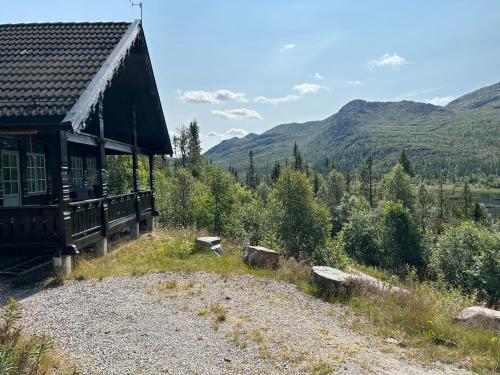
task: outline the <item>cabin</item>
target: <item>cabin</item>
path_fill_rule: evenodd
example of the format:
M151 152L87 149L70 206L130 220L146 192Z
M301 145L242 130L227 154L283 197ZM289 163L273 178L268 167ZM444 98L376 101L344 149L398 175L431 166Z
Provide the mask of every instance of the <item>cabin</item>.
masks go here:
M152 229L155 215L154 170L155 155L172 155L172 148L141 22L137 20L132 22L3 24L0 30L0 256L36 256L45 255L54 257L54 264L68 272L71 267L71 256L90 246L94 246L102 254L107 253L107 241L111 235L128 229L133 237L138 237L140 229ZM108 155L128 155L132 158L133 173L132 190L126 194L110 195L108 189L106 160ZM147 189L139 189L138 160L143 154L149 161L149 185Z

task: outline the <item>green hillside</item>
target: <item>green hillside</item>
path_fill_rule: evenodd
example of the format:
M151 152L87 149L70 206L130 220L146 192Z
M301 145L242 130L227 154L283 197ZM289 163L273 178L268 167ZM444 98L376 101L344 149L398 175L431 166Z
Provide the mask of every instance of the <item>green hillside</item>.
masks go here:
M240 139L235 138L224 141L207 151L205 157L215 162L244 171L249 150L253 149L257 165L265 171L278 159L282 160L290 156L294 141L298 144L305 158L320 170L328 157L340 170L355 170L371 152L381 172L393 165L402 148L406 149L419 171L424 177L431 178L443 169L450 179L466 176L481 177L500 175L500 88L500 82L460 97L445 107L411 101L391 102L369 102L362 100L354 100L346 104L335 114L323 120L279 125L259 135L252 134Z

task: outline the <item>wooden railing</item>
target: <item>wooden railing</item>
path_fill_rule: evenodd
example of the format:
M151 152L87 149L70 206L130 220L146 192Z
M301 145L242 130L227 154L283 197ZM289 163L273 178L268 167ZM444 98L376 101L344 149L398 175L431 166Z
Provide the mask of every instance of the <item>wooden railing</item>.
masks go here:
M0 240L4 246L10 243L43 242L55 242L57 239L58 205L49 205L47 206L33 206L11 207L4 207L0 208Z
M125 218L132 215L136 214L135 205L135 193L129 193L131 194L126 194L110 197L108 199L109 221L111 222Z
M104 225L112 227L117 230L138 217L142 218L152 210L152 191L142 191L140 192L74 202L69 203L69 208L71 220L71 238L76 241L87 236L103 230ZM40 206L0 207L0 248L13 244L21 244L30 243L34 245L38 243L58 243L59 205ZM139 212L136 211L136 200L137 198ZM107 204L107 211L103 210L105 204Z
M139 209L141 214L147 213L151 211L152 211L153 206L152 205L152 192L150 191L142 191L138 193L139 197Z
M72 237L76 238L84 236L95 231L100 230L102 223L101 208L103 199L92 199L83 201L70 203L71 219Z

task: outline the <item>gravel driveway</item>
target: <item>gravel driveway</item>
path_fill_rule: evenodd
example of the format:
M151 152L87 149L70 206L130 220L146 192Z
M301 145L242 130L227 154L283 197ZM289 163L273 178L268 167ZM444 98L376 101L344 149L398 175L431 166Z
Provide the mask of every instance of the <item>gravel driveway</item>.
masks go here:
M91 374L325 374L332 372L350 374L380 373L385 374L462 374L466 371L446 366L426 368L408 360L410 354L396 344L380 338L363 336L349 328L349 317L345 306L329 304L300 292L295 286L286 283L240 275L226 279L214 274L204 273L185 274L169 273L143 276L110 278L102 281L70 281L59 287L36 292L18 289L10 292L22 299L23 319L27 330L32 333L51 335L58 346L72 358L81 372Z

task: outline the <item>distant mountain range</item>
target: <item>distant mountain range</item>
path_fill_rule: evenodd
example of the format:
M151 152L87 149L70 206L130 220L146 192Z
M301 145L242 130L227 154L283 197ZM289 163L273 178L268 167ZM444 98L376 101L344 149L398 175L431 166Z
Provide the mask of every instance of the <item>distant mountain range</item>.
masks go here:
M279 125L259 135L251 133L244 137L226 140L208 150L204 156L215 163L233 167L240 171L246 170L249 150L253 150L255 161L262 173L267 173L276 160L291 158L293 145L296 141L305 159L320 171L328 158L340 170L353 170L359 167L366 156L372 154L378 168L385 171L394 164L402 149L406 150L421 174L429 178L435 176L442 168L451 178L467 175L500 175L500 82L464 95L443 107L430 104L410 101L390 102L370 102L358 99L349 102L336 113L323 120Z

